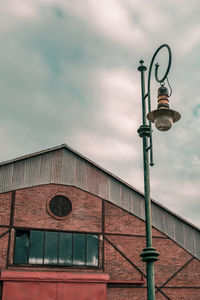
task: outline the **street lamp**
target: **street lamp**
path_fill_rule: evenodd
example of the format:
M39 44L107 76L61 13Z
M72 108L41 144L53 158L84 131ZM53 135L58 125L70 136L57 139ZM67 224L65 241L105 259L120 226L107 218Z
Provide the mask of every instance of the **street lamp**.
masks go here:
M150 186L149 165L149 156L150 158L150 165L153 166L152 136L151 123L154 123L157 129L161 131L166 131L171 128L173 123L177 122L181 117L179 113L169 108L169 96L168 90L165 86L165 79L169 85L169 83L167 76L169 72L171 65L171 49L167 44L163 44L156 50L152 58L149 69L148 75L147 90L146 94L145 87L145 76L144 72L148 69L144 65L144 61L140 59L140 65L138 69L141 73L141 83L142 105L142 114L143 124L139 127L138 132L139 136L143 138L143 155L144 177L144 184L145 206L146 240L146 247L140 255L142 259L142 261L146 262L147 286L147 300L155 300L154 266L154 262L158 260L159 253L152 246L152 234L151 211ZM151 111L151 101L150 88L152 68L154 63L155 58L160 50L167 47L169 58L169 62L165 74L160 80L158 76L158 70L159 66L158 62L155 66L155 78L158 83L160 83L160 86L158 90L158 106L156 110ZM148 101L148 113L146 116L147 105ZM147 123L147 118L149 122Z

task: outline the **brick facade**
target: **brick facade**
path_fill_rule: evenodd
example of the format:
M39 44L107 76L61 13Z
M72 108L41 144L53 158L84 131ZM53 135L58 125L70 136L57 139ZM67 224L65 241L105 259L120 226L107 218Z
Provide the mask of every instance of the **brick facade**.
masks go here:
M139 255L145 246L145 225L144 221L117 206L91 194L75 187L63 185L50 184L26 188L3 194L0 195L0 262L1 270L52 271L72 272L85 273L109 274L110 278L107 287L107 300L122 300L135 299L140 300L146 298L145 264L141 260ZM16 228L38 229L45 230L79 232L95 233L99 235L100 242L99 249L99 268L94 269L90 268L65 267L25 266L23 267L13 266L13 260L14 238ZM156 299L162 300L165 299L177 300L181 299L194 300L200 299L199 295L200 291L200 262L189 253L161 232L154 228L153 231L153 245L160 254L159 261L155 263ZM52 217L48 212L47 207L49 199L53 198L56 195L63 195L69 198L72 204L72 211L64 220L58 220Z

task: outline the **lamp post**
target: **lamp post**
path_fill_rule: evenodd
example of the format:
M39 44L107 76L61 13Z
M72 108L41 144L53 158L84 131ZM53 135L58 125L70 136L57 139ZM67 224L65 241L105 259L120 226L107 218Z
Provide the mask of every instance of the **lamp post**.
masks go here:
M158 260L159 253L152 246L152 233L151 210L150 188L149 159L150 161L150 165L153 166L152 133L151 127L151 123L154 123L157 129L161 131L165 131L169 130L174 122L178 121L181 117L179 113L173 110L169 109L169 101L168 99L171 94L171 92L169 96L168 90L165 86L165 79L169 84L167 76L169 72L171 65L171 49L167 44L163 44L156 50L152 58L149 69L148 73L147 86L147 92L146 94L145 81L145 72L147 69L145 65L143 60L140 60L140 65L138 69L141 73L141 84L142 106L142 116L143 124L139 127L138 132L139 136L143 138L143 156L144 178L145 211L146 235L146 247L140 255L142 259L142 261L146 262L147 286L147 300L155 300L154 266L154 262ZM150 89L152 68L154 63L155 58L160 50L167 47L169 58L168 65L165 73L163 77L159 80L158 73L159 66L158 62L155 66L155 78L158 83L160 83L160 87L158 90L158 106L156 110L151 111L151 100ZM148 114L146 113L148 108Z

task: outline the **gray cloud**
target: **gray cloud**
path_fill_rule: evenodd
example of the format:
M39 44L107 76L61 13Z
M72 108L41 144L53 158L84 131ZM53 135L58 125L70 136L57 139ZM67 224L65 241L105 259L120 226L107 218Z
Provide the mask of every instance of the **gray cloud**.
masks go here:
M4 160L59 144L66 143L139 189L143 190L142 155L142 142L136 133L141 121L140 75L137 69L139 60L143 58L148 66L153 53L160 44L167 43L171 46L173 53L172 69L169 76L173 90L170 105L181 112L182 120L168 133L153 132L155 165L151 171L152 197L181 215L186 217L192 222L199 225L198 214L200 210L199 199L199 183L200 157L198 152L200 128L199 123L199 110L200 104L199 91L200 69L199 4L197 0L187 1L179 0L163 2L157 0L143 1L120 0L86 1L76 0L72 1L66 0L16 0L2 2L0 17L1 22L0 31L1 52L0 59L0 88L1 92L0 127L0 136L1 140L0 159ZM152 78L152 108L156 106L156 95L157 85ZM160 71L163 72L166 65L167 56L165 52L158 57L161 64Z

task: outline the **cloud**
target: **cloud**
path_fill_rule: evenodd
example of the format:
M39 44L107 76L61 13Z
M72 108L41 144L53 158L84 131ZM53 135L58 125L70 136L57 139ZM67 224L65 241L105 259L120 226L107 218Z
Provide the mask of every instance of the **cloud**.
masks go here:
M105 70L105 69L99 71L96 79L98 87L98 99L100 112L99 116L104 119L104 122L114 131L119 135L123 135L123 137L131 138L134 131L136 132L140 117L140 109L138 112L138 107L140 103L135 101L135 95L138 95L137 90L139 87L138 82L135 81L135 74L132 72L128 72L122 69L111 69Z
M15 20L12 20L12 23L17 20L22 19L29 22L31 20L35 20L38 16L39 14L38 5L37 1L27 0L20 0L14 1L16 0L11 0L9 1L5 1L2 6L3 12L6 16L11 18L15 18Z
M195 22L197 23L193 25L189 27L189 28L185 30L183 35L181 35L178 39L180 44L179 49L179 53L183 56L190 54L191 51L195 49L195 47L200 46L200 38L199 34L200 30L200 25L198 21ZM184 42L187 40L187 43Z
M152 197L163 204L199 224L197 213L199 209L199 197L198 193L200 160L198 151L200 130L199 123L199 81L200 77L199 38L199 1L195 0L179 0L163 2L156 0L145 1L115 0L92 1L70 0L15 0L2 2L0 16L0 35L1 49L0 64L1 68L0 77L1 102L0 119L0 136L3 146L0 150L1 161L59 144L66 143L139 189L143 190L142 139L138 137L137 129L141 124L141 97L140 74L137 70L139 60L143 58L147 67L153 54L160 44L167 43L171 46L173 53L172 67L169 77L173 92L170 102L171 107L181 112L183 118L167 133L159 133L153 128L153 136L155 165L151 171L151 183ZM158 86L152 75L152 107L156 108L157 100L156 94ZM161 74L166 65L167 57L164 52L157 58L161 65Z
M194 106L193 109L193 114L196 118L200 117L199 111L200 109L200 104L198 104Z
M95 30L96 34L99 34L113 42L120 44L120 47L130 47L130 43L134 40L135 44L139 43L145 43L143 32L136 22L134 28L132 25L132 19L130 15L123 2L111 0L107 1L105 0L101 1L101 5L98 5L96 1L92 0L88 0L83 2L78 0L72 2L68 1L62 2L62 8L70 11L73 15L87 23L91 26L91 30Z

